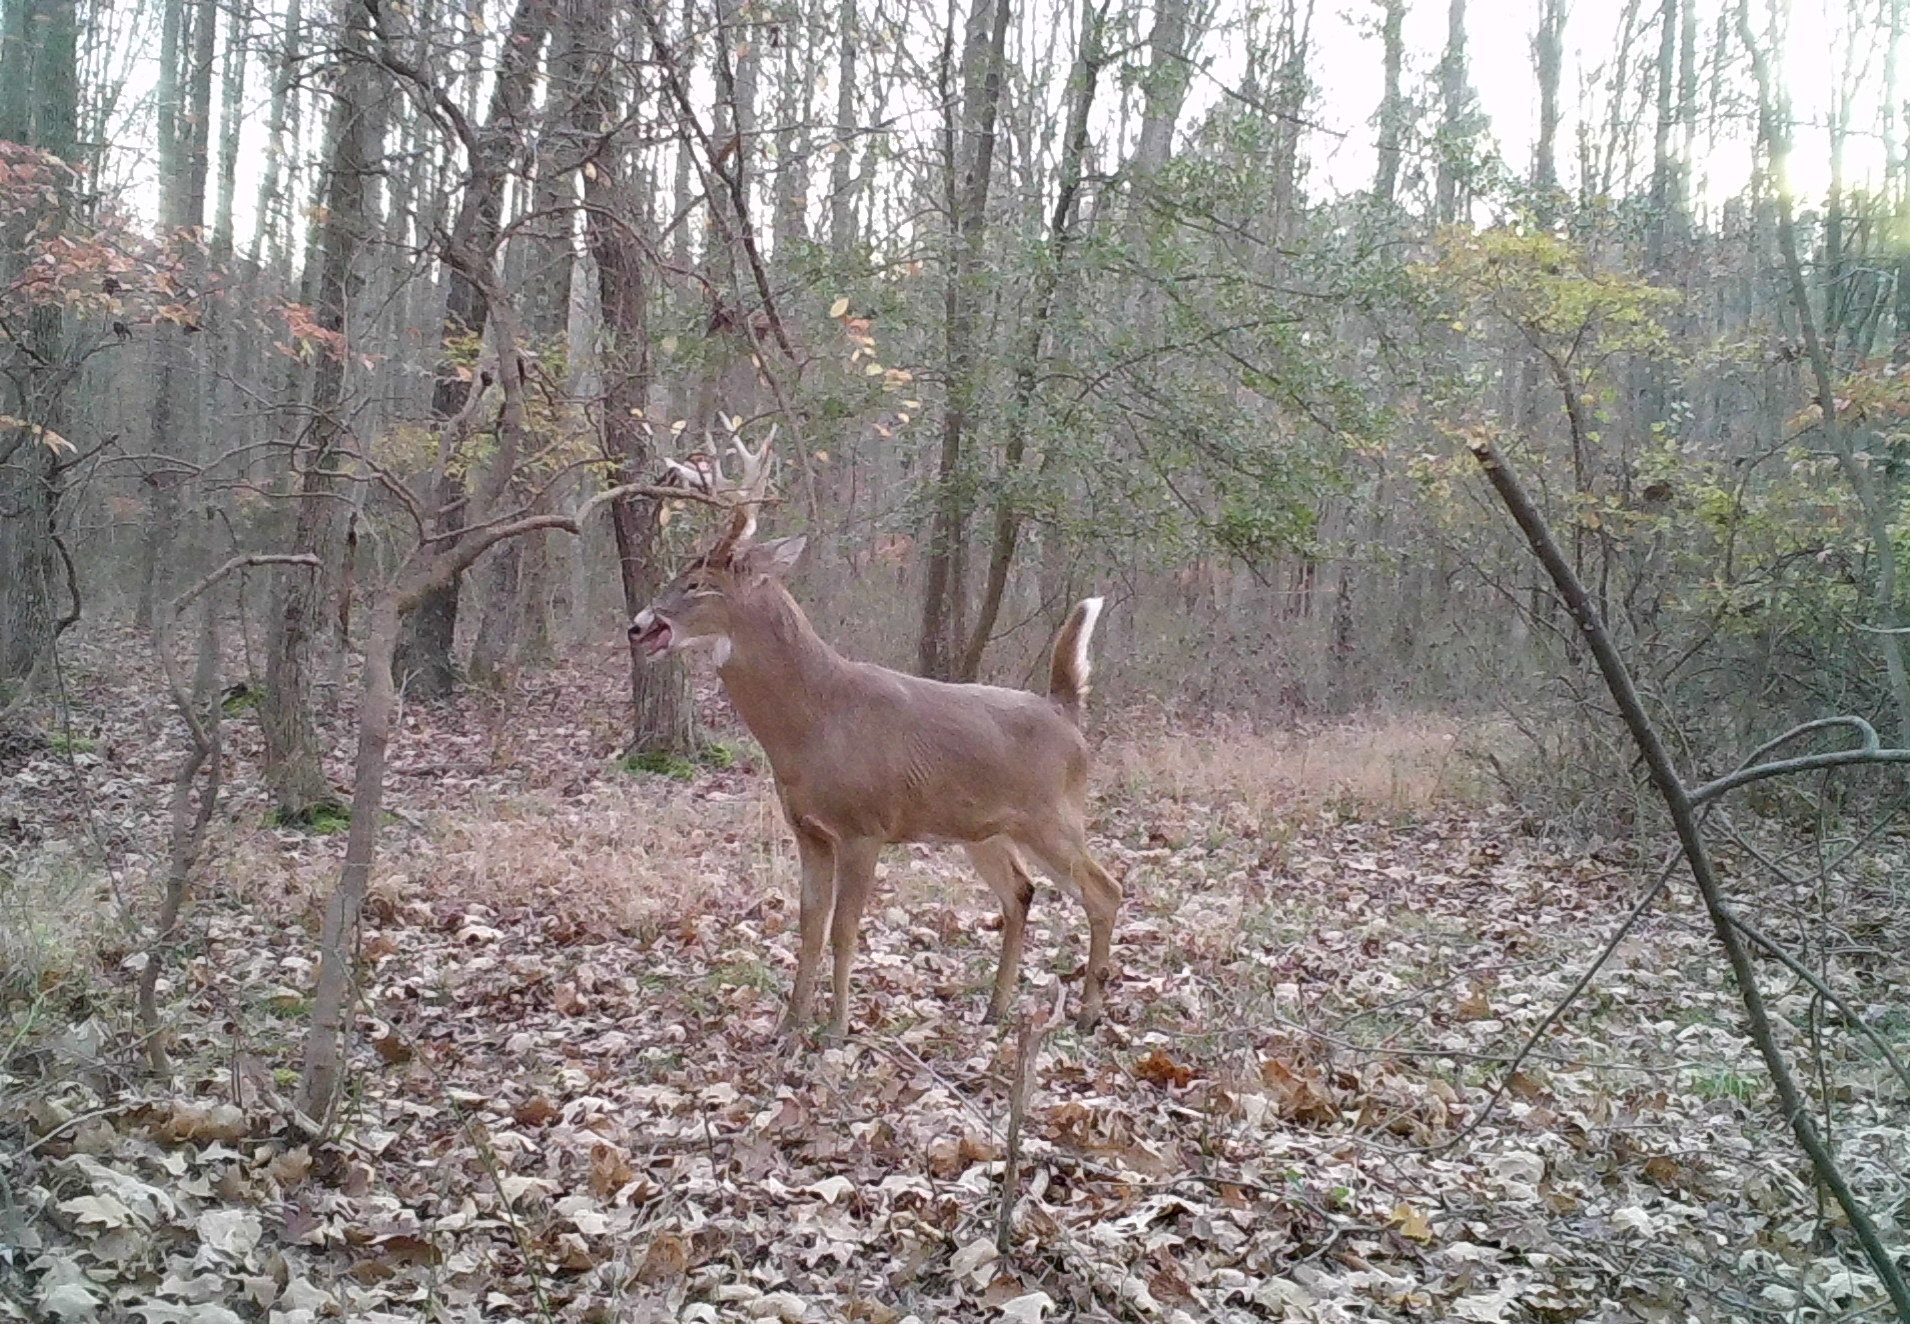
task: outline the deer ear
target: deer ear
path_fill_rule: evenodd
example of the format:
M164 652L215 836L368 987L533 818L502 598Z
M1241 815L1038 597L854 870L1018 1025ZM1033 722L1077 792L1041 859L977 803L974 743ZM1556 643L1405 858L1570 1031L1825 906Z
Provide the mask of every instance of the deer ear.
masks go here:
M738 567L744 575L779 578L786 576L798 562L806 545L806 537L799 535L753 545L737 555Z

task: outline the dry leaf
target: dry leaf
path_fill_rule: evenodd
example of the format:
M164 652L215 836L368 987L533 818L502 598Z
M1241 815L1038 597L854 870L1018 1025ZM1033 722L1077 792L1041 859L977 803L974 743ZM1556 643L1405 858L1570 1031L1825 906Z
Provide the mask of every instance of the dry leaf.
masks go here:
M1431 1242L1434 1233L1428 1217L1408 1203L1403 1201L1395 1205L1390 1215L1390 1221L1402 1236L1422 1243Z
M1159 1047L1151 1050L1136 1063L1136 1073L1144 1080L1164 1088L1176 1088L1185 1086L1196 1077L1194 1070L1169 1058Z
M671 1282L679 1278L687 1271L689 1260L689 1247L684 1238L674 1232L662 1232L651 1241L636 1272L636 1280L640 1283L653 1286Z

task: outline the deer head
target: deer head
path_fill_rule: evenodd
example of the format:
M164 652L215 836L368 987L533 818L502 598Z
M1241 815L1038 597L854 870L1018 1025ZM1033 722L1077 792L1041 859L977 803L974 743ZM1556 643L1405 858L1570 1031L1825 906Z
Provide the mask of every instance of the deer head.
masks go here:
M773 431L753 453L732 428L731 446L740 470L734 479L723 473L720 462L706 455L693 456L688 463L666 461L678 482L728 511L726 527L714 545L691 561L631 622L629 637L644 659L656 659L699 646L711 650L720 665L727 657L734 618L769 581L786 575L799 559L805 540L799 537L754 543L757 511L766 500Z

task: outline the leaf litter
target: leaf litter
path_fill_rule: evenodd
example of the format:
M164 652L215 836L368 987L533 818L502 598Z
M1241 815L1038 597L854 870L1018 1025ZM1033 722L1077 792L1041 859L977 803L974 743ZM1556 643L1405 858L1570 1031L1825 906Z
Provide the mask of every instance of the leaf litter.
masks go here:
M794 873L766 772L749 754L686 785L619 770L610 656L521 683L513 696L407 711L393 747L392 821L367 908L354 1080L337 1132L313 1140L288 1116L317 921L343 842L265 828L254 726L229 722L235 774L189 919L192 938L161 987L175 1041L172 1079L142 1077L128 1010L142 952L125 931L97 924L7 1009L0 1084L0 1317L160 1321L481 1320L1477 1320L1835 1318L1878 1299L1778 1129L1703 924L1676 893L1628 938L1594 987L1509 1078L1506 1061L1594 953L1639 886L1640 868L1614 855L1534 840L1493 806L1277 812L1210 782L1192 794L1131 748L1097 802L1096 848L1126 886L1109 1023L1093 1037L1057 1030L1037 1061L1009 1252L994 1245L1016 1035L981 1025L1000 922L954 852L892 849L865 926L851 1039L788 1052L771 1037L794 964ZM138 905L151 889L173 730L118 675L75 686L105 736L96 755L30 753L0 797L12 872L80 860ZM1860 1051L1833 1048L1841 1150L1854 1178L1901 1244L1910 1154L1903 1100ZM1043 892L1031 923L1019 1014L1040 1018L1080 962L1083 937L1070 902ZM1903 950L1871 932L1851 986L1902 1032ZM1807 988L1777 996L1795 1050L1812 1022ZM329 727L341 775L348 729Z

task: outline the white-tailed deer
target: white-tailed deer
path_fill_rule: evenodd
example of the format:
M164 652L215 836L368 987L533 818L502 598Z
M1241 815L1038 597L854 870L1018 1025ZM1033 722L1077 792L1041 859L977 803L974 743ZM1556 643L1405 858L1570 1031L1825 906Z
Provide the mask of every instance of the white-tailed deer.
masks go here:
M769 758L784 812L796 838L801 867L799 963L781 1034L798 1032L810 1017L826 927L834 951L831 1036L845 1035L850 1011L849 981L861 916L884 844L926 841L959 842L1003 908L1003 947L986 1019L1000 1020L1015 990L1033 884L1026 860L1080 899L1091 935L1078 1022L1086 1029L1099 1020L1120 887L1087 850L1085 801L1090 753L1080 727L1090 674L1088 648L1102 599L1076 603L1054 643L1047 695L979 684L947 684L844 658L821 639L782 582L801 556L803 537L754 543L755 509L764 498L769 442L753 454L737 442L743 476L732 483L713 466L671 466L688 485L733 506L726 531L632 620L630 638L651 659L698 646L710 650L732 703Z

